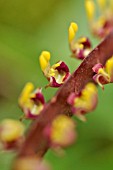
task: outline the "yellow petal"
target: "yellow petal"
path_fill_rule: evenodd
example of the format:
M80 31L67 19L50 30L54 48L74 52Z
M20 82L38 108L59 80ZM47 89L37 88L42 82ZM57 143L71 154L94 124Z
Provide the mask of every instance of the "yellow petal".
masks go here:
M29 98L30 95L34 88L34 85L30 82L28 82L25 86L20 96L18 101L20 106L23 107L26 102Z
M50 58L50 52L46 51L43 51L39 57L39 60L42 71L44 71L48 65Z
M75 38L76 34L76 33L78 30L78 25L76 23L72 22L69 27L69 31L68 29L69 35L69 42L70 42Z

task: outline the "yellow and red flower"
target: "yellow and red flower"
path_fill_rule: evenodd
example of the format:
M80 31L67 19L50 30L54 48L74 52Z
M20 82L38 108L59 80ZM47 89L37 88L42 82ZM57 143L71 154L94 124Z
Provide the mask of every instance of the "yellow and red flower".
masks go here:
M72 108L72 113L77 116L77 117L83 121L87 120L86 119L84 116L84 114L85 114L92 111L96 108L98 100L97 89L95 84L93 83L88 83L77 96L75 93L71 93L67 101L69 105L70 104Z
M68 32L69 40L70 49L72 53L72 57L83 60L89 53L91 50L91 44L90 40L86 37L81 37L77 39L76 38L76 34L78 30L78 26L75 22L71 22L71 24L70 24Z
M0 141L4 149L14 149L20 145L24 138L24 131L25 129L23 124L21 124L23 123L17 120L8 119L4 119L0 124Z
M39 59L41 68L45 76L49 82L49 83L46 87L50 86L51 87L59 87L66 81L69 76L70 75L68 66L62 61L60 61L50 67L50 62L49 64L50 57L50 53L47 51L43 51L40 56Z
M102 88L103 90L104 88L103 84L104 85L105 84L112 83L113 81L113 58L112 56L109 60L108 59L106 63L104 67L103 65L99 63L97 64L92 68L95 73L96 73L93 77L93 78L97 84L98 83Z
M19 98L19 105L22 109L25 114L24 116L25 118L34 119L40 114L44 107L45 102L44 97L42 93L40 88L38 88L35 90L34 91L34 87L32 83L27 83L24 88Z
M92 0L86 0L85 3L86 10L90 26L92 33L97 36L101 38L105 37L107 34L111 32L111 30L113 30L113 2L112 0L97 0L97 7L98 7L96 10L96 3ZM97 11L99 13L99 17L97 19L96 15Z

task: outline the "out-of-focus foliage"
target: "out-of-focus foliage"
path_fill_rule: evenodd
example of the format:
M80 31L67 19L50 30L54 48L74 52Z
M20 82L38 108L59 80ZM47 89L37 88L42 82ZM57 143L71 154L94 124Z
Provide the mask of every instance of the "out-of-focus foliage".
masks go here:
M47 84L47 81L44 77L39 66L38 56L39 56L42 50L49 50L52 54L52 63L61 59L67 63L72 72L78 65L80 63L70 58L70 52L68 46L68 27L71 21L76 21L79 26L79 32L77 33L77 37L81 35L91 36L94 46L99 42L90 35L86 18L83 0L59 1L61 0L27 0L0 0L0 121L4 118L19 118L22 114L17 104L17 99L25 83L31 81L37 86L43 86ZM96 110L92 113L87 115L88 123L82 123L78 120L78 140L76 144L67 149L64 157L59 157L55 155L50 151L46 154L46 159L52 163L54 170L62 169L63 170L96 170L113 169L113 126L112 122L113 116L112 109L113 89L112 84L105 86L104 92L99 88L99 104ZM5 170L9 170L10 168L12 158L15 154L0 152L0 169ZM46 100L47 100L57 91L49 88L47 90L43 90L45 94Z

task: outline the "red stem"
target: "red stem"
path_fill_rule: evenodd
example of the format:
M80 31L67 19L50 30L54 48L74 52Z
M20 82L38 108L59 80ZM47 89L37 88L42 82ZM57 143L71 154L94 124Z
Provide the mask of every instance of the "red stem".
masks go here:
M44 128L49 124L47 123L51 123L56 116L60 114L64 114L71 115L71 111L70 107L67 103L67 99L70 94L70 93L75 92L76 94L79 93L86 84L88 82L92 81L92 77L94 74L92 70L92 68L95 64L100 63L104 65L107 60L113 55L113 32L111 32L92 52L86 57L78 68L70 77L58 91L56 95L49 101L42 112L36 120L31 125L29 130L28 130L26 139L19 151L19 157L25 156L29 156L33 155L38 154L38 156L43 156L49 147L48 141L47 140L43 133Z

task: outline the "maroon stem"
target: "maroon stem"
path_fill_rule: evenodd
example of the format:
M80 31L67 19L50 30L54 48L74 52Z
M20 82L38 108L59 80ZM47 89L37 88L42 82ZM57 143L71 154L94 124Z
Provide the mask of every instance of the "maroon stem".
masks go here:
M67 99L70 94L70 93L75 92L76 94L79 93L86 84L88 82L92 81L92 77L94 74L92 70L92 68L95 64L100 63L104 65L107 60L113 55L113 32L111 32L92 52L86 57L78 68L70 77L58 91L56 95L49 101L42 112L39 116L32 124L29 129L27 133L27 136L25 141L20 149L18 157L27 156L38 154L38 156L43 156L49 147L48 141L47 140L43 133L44 129L48 124L52 122L54 118L60 114L64 114L71 115L71 111L70 107L67 103Z

